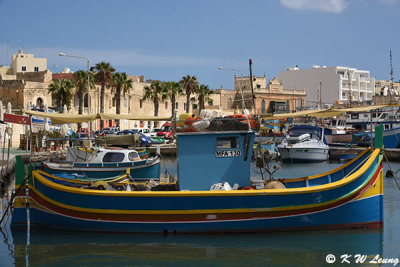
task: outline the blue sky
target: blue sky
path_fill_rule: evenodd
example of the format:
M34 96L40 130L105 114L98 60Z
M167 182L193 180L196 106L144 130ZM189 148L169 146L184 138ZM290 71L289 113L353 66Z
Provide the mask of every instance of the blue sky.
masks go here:
M228 70L217 70L219 66L241 70L244 75L248 75L248 59L253 58L253 75L260 76L266 74L268 80L276 76L284 69L298 65L302 68L310 68L314 65L339 66L348 66L371 71L371 76L381 79L389 79L389 50L392 49L395 80L400 80L400 0L220 0L204 0L200 1L180 0L115 1L81 1L77 0L61 1L40 0L36 1L0 0L0 65L10 65L10 56L23 47L25 53L33 53L38 57L47 57L50 71L59 72L66 66L74 70L87 68L84 60L59 57L59 52L90 57L92 64L102 61L110 62L116 69L134 75L145 75L145 79L173 80L177 81L184 75L195 75L201 83L209 85L213 89L221 87L233 88L233 72Z

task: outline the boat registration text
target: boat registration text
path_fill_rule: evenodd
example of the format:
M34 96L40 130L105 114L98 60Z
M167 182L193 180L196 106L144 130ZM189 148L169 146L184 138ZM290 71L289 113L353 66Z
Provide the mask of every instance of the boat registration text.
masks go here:
M215 153L216 157L237 157L241 156L241 150L217 150Z

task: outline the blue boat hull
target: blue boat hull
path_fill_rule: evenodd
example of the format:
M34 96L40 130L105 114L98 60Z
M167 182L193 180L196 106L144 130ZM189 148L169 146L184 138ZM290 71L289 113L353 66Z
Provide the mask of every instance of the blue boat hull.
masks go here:
M155 222L151 223L147 222L105 222L94 220L83 220L60 215L34 208L30 208L30 218L32 227L49 228L66 230L81 231L118 232L151 233L162 233L169 232L192 233L199 232L203 233L220 232L252 232L302 230L314 230L362 228L380 228L383 224L383 218L381 214L383 199L383 195L378 195L373 197L354 201L327 211L295 216L291 216L280 218L250 219L244 220L230 220L215 222L198 222L194 221L190 222ZM13 215L13 227L26 227L26 209L16 209Z
M25 203L27 199L30 204L30 221L32 226L58 229L83 231L122 232L251 232L283 230L351 228L357 227L368 228L379 228L383 226L383 174L382 157L377 149L371 155L365 151L355 159L336 170L315 176L285 180L286 189L243 190L223 191L204 191L134 192L79 189L57 184L43 177L39 171L34 171L30 182L28 198L21 192L16 199L11 227L25 227L27 221Z
M69 167L55 169L45 165L38 167L42 170L48 173L56 175L64 174L68 175L77 174L85 176L87 178L102 179L117 176L126 173L127 168L129 168L131 177L137 181L146 181L150 179L159 180L160 174L160 161L161 160L157 159L150 163L132 167L100 167L78 168L74 167L68 168Z

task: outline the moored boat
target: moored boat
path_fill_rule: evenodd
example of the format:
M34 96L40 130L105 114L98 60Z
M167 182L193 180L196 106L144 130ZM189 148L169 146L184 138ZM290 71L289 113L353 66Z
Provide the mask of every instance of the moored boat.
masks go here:
M111 148L102 148L91 150L82 150L70 147L67 151L67 157L65 161L45 161L39 168L51 174L74 174L76 173L87 179L96 178L102 179L119 175L125 172L129 167L131 176L139 181L153 179L158 180L160 173L160 160L158 156L149 158L142 159L137 151L133 149Z
M291 128L288 132L288 134L284 140L277 147L282 161L287 162L317 162L326 161L329 156L329 147L326 143L324 136L324 132L322 128L313 126L305 125L296 125Z
M382 137L384 148L399 148L400 146L400 127L397 128L385 130L382 131ZM359 132L361 133L357 133L353 134L353 143L362 146L369 146L371 142L371 137L370 139L371 133L369 132ZM372 134L373 142L375 138L375 132L373 132Z
M76 188L56 183L43 176L39 171L34 170L29 181L28 194L18 188L23 187L24 177L17 177L17 193L11 227L25 227L27 220L26 203L29 202L29 219L31 226L84 231L129 232L251 232L283 230L347 228L361 227L378 228L383 226L383 216L382 157L379 149L367 149L351 161L335 170L321 174L302 178L280 180L284 187L279 189L212 191L208 190L213 184L224 181L244 187L250 182L250 162L254 140L254 133L250 131L231 131L227 132L197 133L177 133L178 151L178 175L180 191L117 191Z

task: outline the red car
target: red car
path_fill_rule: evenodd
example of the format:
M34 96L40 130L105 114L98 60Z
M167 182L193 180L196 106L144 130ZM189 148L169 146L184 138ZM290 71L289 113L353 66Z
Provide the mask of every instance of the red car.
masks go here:
M172 136L172 123L164 123L163 125L157 133L157 136L164 136L166 138L171 138Z

